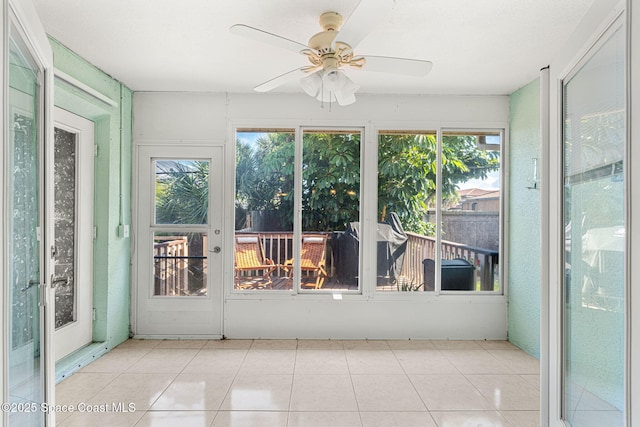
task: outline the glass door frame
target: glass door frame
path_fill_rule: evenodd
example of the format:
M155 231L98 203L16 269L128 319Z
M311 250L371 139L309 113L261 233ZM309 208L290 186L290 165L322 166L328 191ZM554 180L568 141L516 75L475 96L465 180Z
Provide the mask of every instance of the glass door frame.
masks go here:
M543 220L541 224L542 248L546 254L541 261L541 426L568 426L563 420L562 408L563 390L563 322L562 318L563 300L562 288L564 271L563 259L564 245L564 232L562 211L563 199L563 82L573 74L621 24L624 29L629 44L628 28L625 23L627 16L624 2L602 2L594 5L584 18L579 32L567 41L561 54L548 68L541 71L541 126L542 156L541 211ZM625 274L626 290L625 336L626 344L625 379L625 418L628 424L631 418L630 395L630 358L629 340L630 336L629 299L630 267L628 250L631 239L627 237ZM629 183L629 166L625 171L625 199L630 200ZM630 140L627 128L625 164L628 160ZM629 232L629 206L626 210L625 226ZM627 57L625 68L627 82L629 78L629 65Z
M8 115L8 72L9 62L8 57L9 29L11 23L41 70L38 112L40 117L38 142L39 146L40 226L40 269L41 321L42 395L44 404L55 402L55 369L51 341L54 312L50 308L53 301L49 279L53 271L52 258L48 249L53 242L53 227L48 223L52 219L53 191L53 124L52 120L53 96L53 53L48 39L33 5L27 1L9 0L5 5L0 16L2 23L3 63L2 67L3 87L2 121L3 139L7 137ZM8 361L6 351L9 340L8 327L3 327L3 339L5 351L0 358L2 365L0 376L3 385L0 394L3 402L8 402L7 369ZM0 252L2 265L1 270L3 282L7 283L8 271L4 268L8 264L6 247L7 243L3 242ZM8 300L6 290L2 291L1 313L5 326L8 320L7 315ZM2 166L2 204L6 203L7 197L4 177L8 172L6 162ZM55 425L55 413L46 411L43 415L44 425ZM6 424L9 415L4 411L1 421ZM3 220L4 235L7 235L7 222Z

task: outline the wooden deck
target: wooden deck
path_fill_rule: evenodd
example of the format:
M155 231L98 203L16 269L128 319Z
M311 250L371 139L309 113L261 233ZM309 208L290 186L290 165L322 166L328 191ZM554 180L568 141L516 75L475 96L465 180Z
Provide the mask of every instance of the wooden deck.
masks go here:
M245 290L249 291L254 290L292 290L292 280L287 277L273 277L270 281L262 277L242 277L236 279L235 290ZM342 283L335 278L330 277L325 280L321 289L316 290L312 287L315 283L315 278L303 278L302 283L302 289L318 291L358 291L358 285ZM403 290L400 284L403 280L399 280L400 283L386 284L387 281L383 279L376 289L378 291L399 291Z

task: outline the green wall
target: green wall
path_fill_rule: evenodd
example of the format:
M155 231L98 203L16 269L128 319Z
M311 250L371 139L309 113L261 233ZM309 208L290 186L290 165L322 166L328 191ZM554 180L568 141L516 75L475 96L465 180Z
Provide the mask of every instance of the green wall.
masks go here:
M528 353L539 358L540 352L540 227L540 191L536 189L529 189L533 173L532 158L540 159L539 80L535 80L512 94L510 106L509 175L508 179L509 191L509 253L508 276L509 280L508 297L508 336L510 341Z
M96 143L98 148L95 164L95 198L94 211L97 234L94 245L94 304L96 315L94 326L94 342L100 342L103 350L112 348L128 338L130 321L130 268L131 262L130 239L121 237L118 232L119 225L131 225L132 91L80 57L55 40L50 39L54 55L54 67L113 101L112 105L56 77L53 103L57 106L95 122Z

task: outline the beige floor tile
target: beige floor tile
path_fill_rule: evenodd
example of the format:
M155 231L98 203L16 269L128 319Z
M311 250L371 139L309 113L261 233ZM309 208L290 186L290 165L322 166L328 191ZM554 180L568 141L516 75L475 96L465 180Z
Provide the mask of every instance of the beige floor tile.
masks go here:
M208 340L163 340L154 348L159 349L202 349Z
M91 363L80 370L80 372L120 373L131 367L146 354L152 349L148 348L121 348L119 346Z
M539 390L540 390L540 375L536 375L524 374L525 375L520 375L528 384Z
M357 427L361 426L360 416L358 412L292 412L289 414L288 427Z
M483 396L493 404L496 409L501 410L539 410L540 406L540 392L517 375L467 375L467 379L481 392Z
M85 402L103 389L116 378L120 375L116 373L90 373L78 372L56 385L56 404L66 405L67 404L76 404L80 402Z
M145 412L143 411L136 411L134 412L123 413L111 412L76 412L66 419L59 423L57 423L57 426L64 427L124 427L135 426L138 421L142 418Z
M293 375L268 375L253 374L249 375L238 375L231 386L220 408L221 410L226 411L230 410L237 411L261 411L265 410L274 411L286 411L289 407L293 379Z
M519 350L519 348L513 344L508 341L504 340L477 340L476 343L481 347L486 350Z
M139 349L137 350L144 349L149 350L155 348L163 340L157 340L135 339L128 339L116 347L118 349Z
M114 373L90 373L78 372L56 385L55 396L55 405L72 405L75 409L80 402L86 402L113 381L120 374ZM59 423L72 415L71 412L61 411L56 414L56 421Z
M294 370L296 354L296 350L275 350L253 349L253 348L248 351L238 373L242 375L249 374L293 374Z
M494 409L493 405L462 375L409 375L409 377L426 406L431 411L484 410L490 410Z
M407 374L460 374L459 370L438 350L427 349L425 350L394 350L394 353L400 364Z
M198 352L198 350L190 349L158 349L156 348L147 353L129 368L128 367L127 372L136 373L180 373L184 368L194 357Z
M206 349L247 349L251 347L253 340L243 340L225 339L223 340L211 340L207 341L204 347Z
M490 353L513 371L519 374L540 374L540 367L539 360L520 350L515 351L509 350L489 350Z
M297 340L254 340L251 349L272 350L293 350L297 349Z
M504 341L354 340L177 340L129 340L56 386L57 403L87 403L92 405L135 404L136 413L57 413L57 426L131 426L168 425L193 426L338 427L394 427L447 427L507 426L526 427L537 425L539 417L539 361ZM598 427L620 419L621 413L613 411L573 411L572 416ZM584 390L577 388L575 410L584 394Z
M428 412L360 412L363 427L438 427Z
M161 374L157 373L151 374L124 373L110 383L93 397L87 401L92 404L108 404L122 402L126 405L133 403L137 411L146 411L164 391L176 376L176 374L167 373Z
M227 393L234 379L234 375L230 374L211 374L193 373L187 374L183 373L178 375L173 381L159 397L152 406L150 410L218 410Z
M228 349L224 350L218 349L203 349L194 356L185 367L182 372L185 373L232 374L236 374L241 366L249 349Z
M444 350L482 350L482 348L477 341L467 340L431 340L437 349Z
M386 340L344 340L343 345L346 350L360 349L363 350L389 350L390 348Z
M341 350L298 350L296 355L295 366L295 374L349 374L349 368L347 362L345 351Z
M404 372L394 353L390 350L365 350L355 349L353 350L345 350L347 361L351 374L403 374Z
M430 349L435 350L436 348L435 344L429 340L387 340L387 344L391 349L396 350L421 350Z
M260 426L269 427L287 427L288 412L260 411L219 411L211 427L256 427Z
M343 411L347 412L358 411L358 407L350 375L295 375L293 382L293 387L291 397L290 411Z
M352 375L352 380L358 405L360 411L426 411L425 406L411 383L405 375Z
M442 354L463 374L515 374L506 364L501 362L486 350L442 350Z
M189 427L209 427L212 423L216 415L216 411L182 411L173 410L169 411L147 411L136 425L136 427L174 427L178 426Z
M297 350L340 350L344 349L343 341L339 340L299 340Z
M501 411L501 415L509 422L516 427L540 427L540 416L539 411Z
M510 423L496 411L465 411L459 412L450 411L446 412L430 412L439 427L521 427L519 426L514 426Z

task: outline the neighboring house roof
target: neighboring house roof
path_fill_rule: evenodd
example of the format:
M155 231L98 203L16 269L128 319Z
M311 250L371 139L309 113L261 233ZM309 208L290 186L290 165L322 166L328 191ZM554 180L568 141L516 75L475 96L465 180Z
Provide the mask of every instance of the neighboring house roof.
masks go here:
M458 194L462 200L467 200L480 198L495 197L499 196L499 190L487 190L476 188L472 188L470 189L466 189L458 190Z

